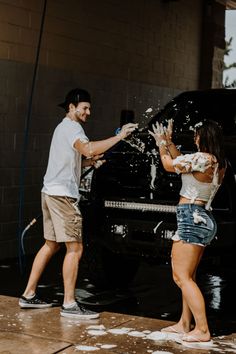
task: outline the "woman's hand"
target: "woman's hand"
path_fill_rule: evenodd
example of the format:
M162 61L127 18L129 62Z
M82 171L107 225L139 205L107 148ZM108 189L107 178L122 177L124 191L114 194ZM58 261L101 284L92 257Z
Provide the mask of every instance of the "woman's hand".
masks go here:
M156 122L156 124L152 126L153 130L153 132L151 131L148 132L153 136L156 141L157 146L159 147L163 145L166 146L170 145L172 143L171 138L172 140L173 125L173 121L171 118L169 121L168 119L168 123L167 127L163 126L163 124L161 123Z
M154 138L158 147L160 147L162 145L167 145L167 139L165 133L165 129L162 123L155 122L157 123L152 125L153 131L154 132L150 131L149 132Z
M173 119L169 119L168 122L168 123L165 133L167 141L167 143L169 146L172 142L173 125Z

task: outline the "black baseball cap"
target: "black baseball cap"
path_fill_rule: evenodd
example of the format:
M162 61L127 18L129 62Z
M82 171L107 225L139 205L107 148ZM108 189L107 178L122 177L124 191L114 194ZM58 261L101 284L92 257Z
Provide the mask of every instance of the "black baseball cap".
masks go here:
M91 103L91 99L90 94L85 90L80 88L76 88L71 90L66 94L65 101L59 104L58 106L63 108L67 113L69 109L69 104L73 103L76 107L80 102L87 102Z

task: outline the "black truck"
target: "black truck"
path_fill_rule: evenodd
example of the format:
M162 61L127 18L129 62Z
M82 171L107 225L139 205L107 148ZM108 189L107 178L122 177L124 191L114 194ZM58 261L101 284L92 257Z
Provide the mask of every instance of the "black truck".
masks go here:
M150 121L146 127L137 131L130 137L115 146L107 155L107 162L100 168L93 173L89 196L81 204L84 220L85 255L89 258L90 275L94 282L106 281L109 285L126 286L135 274L141 259L150 262L170 262L171 238L176 229L175 209L179 198L180 178L177 174L164 171L154 139L148 132L156 121L166 123L171 117L174 121L173 140L183 153L190 153L196 151L193 142L194 125L204 119L213 119L220 123L223 128L228 165L224 181L217 194L212 205L214 215L217 221L218 227L217 235L212 243L206 250L204 257L215 261L224 258L235 257L236 245L236 89L213 89L202 91L186 91L174 98L157 114Z

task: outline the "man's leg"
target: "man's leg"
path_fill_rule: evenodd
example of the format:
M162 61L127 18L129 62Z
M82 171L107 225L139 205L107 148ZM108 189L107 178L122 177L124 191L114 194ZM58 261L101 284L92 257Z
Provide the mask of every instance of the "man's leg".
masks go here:
M75 288L78 272L79 262L81 258L83 249L82 243L80 243L75 241L73 242L66 242L66 253L63 264L63 268L62 273L63 271L64 293L64 305L67 305L75 302Z
M26 288L23 294L24 297L28 297L33 295L35 294L37 285L40 278L46 266L53 255L59 250L60 246L54 241L52 241L46 240L45 243L38 252L34 260L29 278Z
M61 311L61 316L72 318L87 319L94 319L99 317L99 314L84 308L83 306L76 301L75 296L75 289L78 272L79 264L80 258L81 260L82 252L83 248L82 243L74 241L72 242L65 242L67 249L63 265L63 270L64 292L64 300L63 305Z

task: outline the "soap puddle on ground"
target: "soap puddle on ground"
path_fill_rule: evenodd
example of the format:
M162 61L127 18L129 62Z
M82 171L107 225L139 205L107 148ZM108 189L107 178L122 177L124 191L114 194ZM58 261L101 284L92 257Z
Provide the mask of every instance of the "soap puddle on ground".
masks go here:
M236 345L234 341L226 340L224 341L225 336L216 337L209 342L203 343L192 343L182 342L180 334L162 332L160 331L154 331L152 332L149 330L138 331L133 328L127 327L114 328L110 329L106 329L104 325L91 325L86 328L87 333L92 336L104 336L108 334L112 334L115 336L125 335L127 336L141 338L147 340L151 340L155 342L168 341L174 341L184 347L188 348L206 350L210 350L214 352L223 353L236 353ZM76 345L76 351L97 351L101 349L112 349L118 346L112 343L100 344L102 343L98 343L94 346ZM163 353L168 354L173 354L172 352L147 350L147 353L154 354L159 354Z

